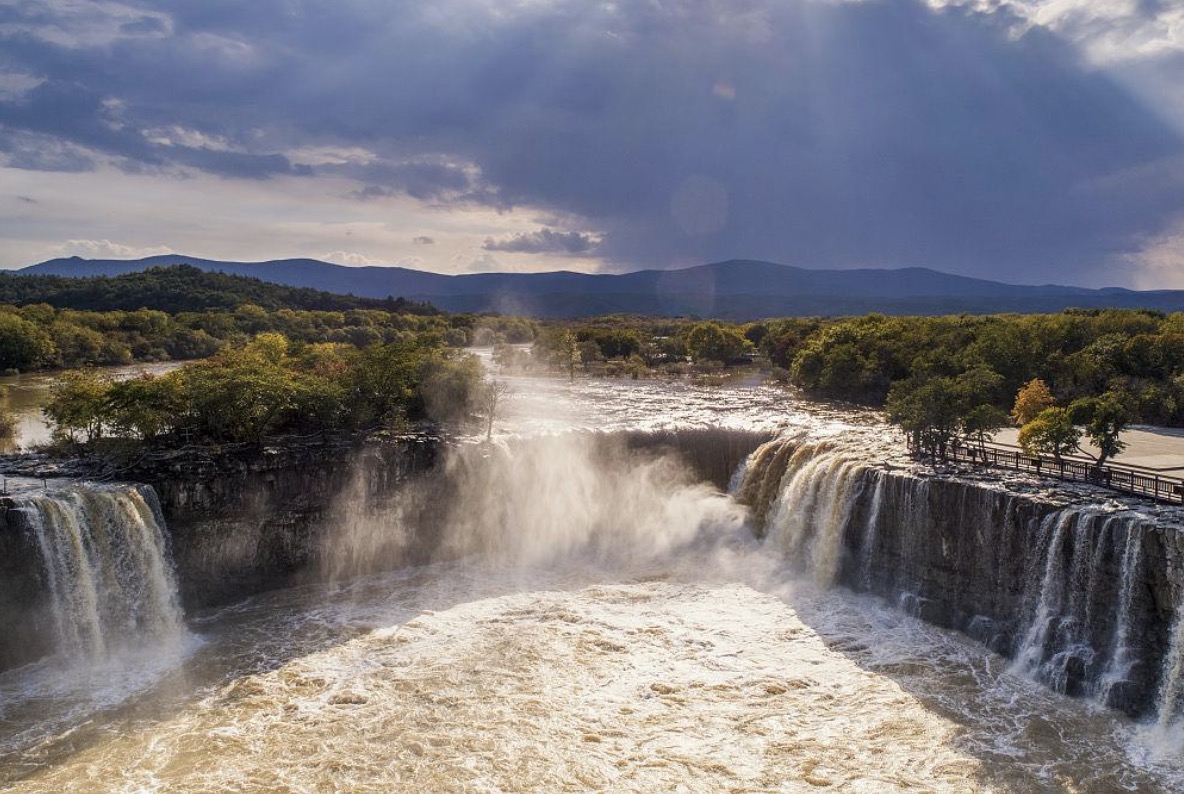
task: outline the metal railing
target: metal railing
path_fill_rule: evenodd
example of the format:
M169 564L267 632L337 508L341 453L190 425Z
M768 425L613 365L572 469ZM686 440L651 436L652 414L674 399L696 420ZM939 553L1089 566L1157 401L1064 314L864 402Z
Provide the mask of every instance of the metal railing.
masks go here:
M1084 482L1128 494L1145 497L1169 504L1184 504L1184 479L1166 476L1152 471L1141 471L1132 467L1113 464L1098 466L1090 462L1068 459L1057 460L1051 457L1026 455L1022 450L1005 449L990 445L980 447L954 442L946 450L945 459L950 461L998 467L1069 481Z

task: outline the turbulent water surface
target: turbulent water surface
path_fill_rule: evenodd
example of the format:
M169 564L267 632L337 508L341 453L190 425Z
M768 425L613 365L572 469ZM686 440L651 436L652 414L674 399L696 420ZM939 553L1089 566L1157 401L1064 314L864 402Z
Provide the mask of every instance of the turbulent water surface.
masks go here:
M671 460L645 455L606 456L579 433L541 444L496 446L484 457L488 470L466 474L458 489L460 507L440 519L450 561L273 592L206 614L188 616L187 630L147 638L132 654L112 652L82 664L66 655L0 676L0 782L20 791L817 791L1172 791L1184 788L1174 729L1141 726L1086 701L1065 698L1017 673L1007 661L961 635L935 629L876 599L826 587L825 532L784 519L765 542L754 539L748 513L729 497L698 483ZM775 389L668 387L651 384L544 384L542 396L520 381L505 432L523 436L578 425L602 429L719 424L789 429L813 426L823 439L867 432L868 420L829 412L812 419ZM367 548L343 528L343 546ZM802 577L801 554L818 556Z

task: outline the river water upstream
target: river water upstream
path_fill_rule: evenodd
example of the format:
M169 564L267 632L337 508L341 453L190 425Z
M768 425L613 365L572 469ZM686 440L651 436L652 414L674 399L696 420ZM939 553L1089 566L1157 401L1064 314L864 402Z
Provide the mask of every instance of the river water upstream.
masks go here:
M727 495L692 480L669 460L595 455L571 428L609 431L719 425L878 439L887 455L898 442L870 416L796 403L774 388L599 381L570 383L517 379L489 464L498 476L472 479L471 520L439 529L472 553L451 561L267 593L233 606L188 617L185 628L165 642L84 665L52 659L0 676L0 783L18 791L854 791L1177 791L1184 788L1177 733L1132 722L1087 701L1068 699L1008 670L1009 662L959 634L934 628L877 599L799 580L779 550L752 537L745 510ZM555 440L522 452L514 439L548 434Z

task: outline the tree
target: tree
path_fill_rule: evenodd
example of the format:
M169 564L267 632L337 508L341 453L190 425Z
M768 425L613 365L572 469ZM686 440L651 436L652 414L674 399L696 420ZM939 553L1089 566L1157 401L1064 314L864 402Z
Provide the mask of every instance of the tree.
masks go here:
M570 330L564 330L559 339L559 353L561 365L569 372L569 382L574 382L576 368L581 361L578 339Z
M935 456L944 456L950 442L960 434L977 440L980 446L996 431L1007 424L1007 415L989 402L991 394L1002 380L1001 376L988 368L980 366L956 376L914 376L894 384L889 391L886 408L890 420L903 428L910 437L910 446L916 451L926 451Z
M1011 416L1017 425L1022 426L1031 422L1043 411L1053 406L1055 401L1048 387L1044 381L1038 378L1034 378L1021 387L1017 393Z
M688 352L695 363L699 364L709 361L715 361L725 365L741 356L751 347L751 343L735 328L727 328L716 322L705 322L694 325L687 334L686 343Z
M0 406L0 440L6 440L10 439L15 435L17 424L16 417L6 408Z
M980 450L985 450L986 442L990 440L996 432L1008 426L1011 421L1009 414L1003 409L993 405L983 403L971 409L963 418L962 432L968 440L972 440L976 442Z
M1082 398L1073 402L1068 409L1073 420L1084 425L1086 436L1099 451L1097 455L1092 455L1088 449L1079 447L1080 451L1094 458L1098 467L1103 466L1107 460L1121 453L1127 446L1120 438L1120 434L1127 428L1131 420L1131 415L1122 398L1113 392L1108 392L1102 396Z
M54 348L51 338L41 326L12 313L0 312L0 372L12 369L17 370L28 370L40 366L54 355Z
M961 392L952 378L942 376L923 380L915 378L897 382L890 389L886 405L886 410L890 421L900 426L910 436L910 447L916 452L926 451L935 456L943 455L949 443L957 434L960 428L963 411Z
M1081 432L1074 424L1069 409L1049 406L1021 427L1018 440L1025 453L1030 455L1051 454L1058 463L1063 463L1063 456L1079 449Z
M486 440L490 441L492 437L492 430L494 421L504 397L512 393L509 384L504 381L491 380L484 383L478 396L478 402L479 408L486 421Z
M0 441L11 439L15 435L17 427L17 421L15 416L4 403L7 395L7 388L0 385Z
M85 433L87 442L101 437L105 421L108 415L107 399L111 384L109 380L89 370L77 370L64 373L55 382L51 390L51 398L42 411L53 427L53 436L59 440L76 441L78 432Z
M105 408L108 423L114 435L134 437L149 441L171 428L184 407L181 383L179 377L157 377L147 373L136 378L112 383L108 389Z
M477 406L482 382L482 364L476 356L465 354L458 356L435 356L429 359L425 365L419 388L426 414L432 419L440 422L457 423L465 421Z

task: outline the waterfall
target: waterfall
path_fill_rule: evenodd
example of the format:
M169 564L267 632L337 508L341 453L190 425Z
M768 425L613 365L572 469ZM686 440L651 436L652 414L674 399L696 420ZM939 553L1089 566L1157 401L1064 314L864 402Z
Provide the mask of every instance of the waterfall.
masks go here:
M636 437L586 432L457 444L447 450L434 477L404 489L395 503L381 504L363 482L343 491L344 519L325 536L318 552L327 578L336 579L396 566L408 560L420 561L471 558L522 568L572 563L643 562L668 555L702 539L743 535L745 512L719 489L699 481L679 450L664 443L639 443Z
M1172 630L1169 649L1165 658L1158 691L1157 714L1158 727L1162 730L1178 725L1181 720L1184 697L1184 602L1177 605L1177 618Z
M1051 514L1041 523L1040 535L1049 539L1040 545L1044 550L1044 565L1033 614L1024 637L1019 646L1012 664L1013 671L1036 679L1062 693L1067 690L1067 668L1075 652L1083 655L1089 651L1077 641L1073 616L1065 608L1072 584L1065 559L1065 536L1075 526L1077 516L1071 511ZM1069 545L1074 565L1080 557L1077 541ZM1085 533L1073 533L1078 542Z
M881 513L887 479L881 472L874 472L875 484L871 503L865 519L863 535L860 544L860 563L859 588L868 591L871 587L873 567L875 563L877 532L878 526L881 520Z
M864 491L867 467L837 450L824 445L804 445L790 451L797 439L781 439L757 450L748 465L750 483L741 486L740 497L753 507L759 525L763 526L767 543L775 545L783 555L807 571L818 584L825 587L834 583L843 561L843 540Z
M1118 621L1108 654L1109 662L1098 684L1096 696L1099 701L1108 705L1115 705L1117 688L1128 684L1132 670L1137 660L1137 652L1131 641L1134 604L1133 587L1123 587L1120 593L1117 615ZM1132 523L1126 523L1125 528L1125 539L1121 565L1121 581L1132 583L1138 581L1141 561L1139 535Z
M822 586L838 585L878 595L915 617L963 632L1011 659L1010 670L1061 693L1089 697L1132 714L1146 714L1162 702L1161 713L1175 715L1184 708L1184 628L1177 629L1171 654L1162 615L1177 608L1157 601L1166 574L1164 564L1150 565L1144 542L1168 544L1147 517L1132 512L1056 506L982 483L880 470L863 463L860 451L786 436L764 445L750 456L735 493L753 511L752 523L767 545Z
M78 487L65 491L15 498L15 508L40 553L56 631L58 652L76 661L97 662L123 649L168 644L184 634L176 584L154 492L149 487Z

